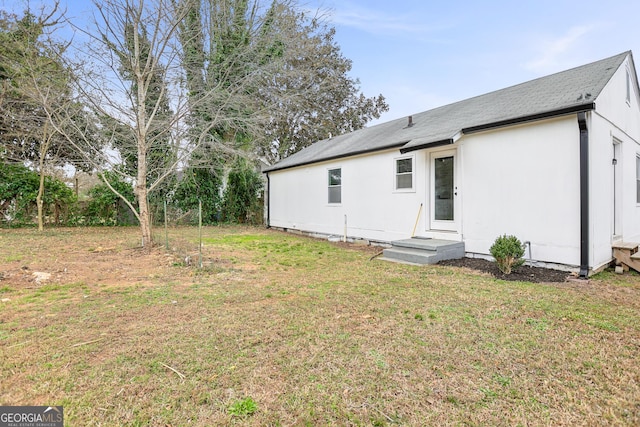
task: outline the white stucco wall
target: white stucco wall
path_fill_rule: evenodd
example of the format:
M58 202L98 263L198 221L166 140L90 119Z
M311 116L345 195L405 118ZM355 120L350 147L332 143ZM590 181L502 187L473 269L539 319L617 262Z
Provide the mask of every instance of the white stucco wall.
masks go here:
M590 180L591 240L592 244L591 251L592 264L596 266L611 256L611 247L614 237L614 168L612 164L614 140L620 144L616 168L620 168L619 176L622 187L619 191L620 224L618 239L630 242L640 242L640 207L636 199L636 156L640 155L640 99L633 81L635 77L631 73L631 96L628 103L626 99L627 69L632 73L633 69L629 59L617 71L596 100L596 111L591 114L589 126L591 175Z
M342 236L346 213L349 236L385 241L410 237L422 202L423 206L416 231L417 235L430 236L439 231L430 229L429 179L430 153L444 150L456 149L459 221L456 233L464 239L467 252L489 254L489 248L497 236L506 233L515 235L523 241L530 241L533 259L546 262L578 265L580 253L579 216L579 138L577 120L573 116L464 136L455 145L411 153L414 158L414 190L409 192L394 192L394 173L395 159L402 156L395 150L289 169L270 173L270 226ZM330 205L327 200L327 170L342 168L342 204Z
M567 117L470 135L462 138L460 144L464 164L463 199L463 233L466 252L486 254L497 236L504 234L514 235L522 241L531 241L531 253L533 260L579 266L580 252L579 136L579 131L576 116Z
M270 226L342 236L344 231L345 214L347 218L347 233L349 237L358 237L381 241L388 241L410 237L418 214L420 204L424 198L424 167L418 166L423 163L424 153L418 153L402 156L397 149L377 153L273 172L269 173L270 185ZM395 169L395 158L414 157L414 189L410 191L394 191ZM342 204L328 204L328 169L342 168Z

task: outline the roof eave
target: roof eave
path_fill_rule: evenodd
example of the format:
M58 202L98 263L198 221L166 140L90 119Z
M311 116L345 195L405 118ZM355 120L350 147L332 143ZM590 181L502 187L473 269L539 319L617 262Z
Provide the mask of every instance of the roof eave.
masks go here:
M484 124L461 129L463 134L470 134L496 128L510 126L518 124L541 120L561 116L575 113L595 110L596 106L594 102L586 103L540 113L504 120Z
M493 129L546 119L575 113L595 110L596 106L595 102L590 102L577 105L524 116L463 128L457 135L470 134ZM294 164L277 167L266 168L262 173L267 173L287 169L304 166L317 163L366 154L398 147L402 147L399 153L404 154L415 151L430 148L434 148L454 144L459 138L455 137L442 140L433 141L413 146L405 147L410 141L405 141L371 149L357 151L346 154L341 154Z
M320 158L290 165L285 165L278 168L277 164L273 167L269 167L262 170L262 173L268 173L288 169L305 166L318 163L325 162L342 158L346 158L370 153L380 151L401 147L407 144L410 141L403 141L375 148L356 151L345 154L339 154L323 158Z
M447 139L430 142L414 146L412 146L400 149L401 154L404 154L410 152L428 148L433 148L448 145L454 144L454 138L449 138Z

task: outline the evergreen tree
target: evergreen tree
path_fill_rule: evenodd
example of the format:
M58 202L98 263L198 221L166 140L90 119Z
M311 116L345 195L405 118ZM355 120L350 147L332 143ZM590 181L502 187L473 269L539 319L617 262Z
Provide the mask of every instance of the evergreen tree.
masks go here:
M266 8L257 0L183 0L182 4L188 11L181 25L180 38L184 54L183 60L191 110L192 137L204 140L197 155L191 159L190 168L195 169L201 164L231 163L238 157L274 162L326 137L358 129L388 109L383 97L367 98L359 92L359 81L348 77L352 62L343 57L334 39L335 30L297 11L290 2L274 1ZM222 111L231 119L211 125L213 118ZM212 97L202 103L202 92ZM229 96L233 102L219 104ZM236 185L230 178L228 185Z

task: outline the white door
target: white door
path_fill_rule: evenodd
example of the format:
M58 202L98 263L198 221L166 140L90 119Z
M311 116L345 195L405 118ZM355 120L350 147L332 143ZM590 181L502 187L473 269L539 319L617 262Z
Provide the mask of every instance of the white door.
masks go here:
M459 216L457 198L456 159L456 150L451 150L433 153L432 152L430 157L431 167L431 192L431 207L430 211L431 219L431 230L457 231L458 227L457 220Z
M612 225L613 233L613 239L616 240L622 237L622 177L622 150L621 152L622 145L620 141L614 139L613 148L613 158L612 162L613 168L613 226Z

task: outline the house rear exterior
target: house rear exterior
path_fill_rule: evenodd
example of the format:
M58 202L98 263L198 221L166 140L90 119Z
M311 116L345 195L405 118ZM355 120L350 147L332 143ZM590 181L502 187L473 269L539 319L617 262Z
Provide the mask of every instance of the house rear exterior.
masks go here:
M498 235L511 234L528 243L526 257L535 263L579 271L582 277L609 264L612 259L612 245L620 241L640 241L640 102L637 77L631 51L613 57L487 94L319 142L266 169L268 180L268 226L285 229L385 242L416 236L464 242L466 256L489 256L489 249Z

